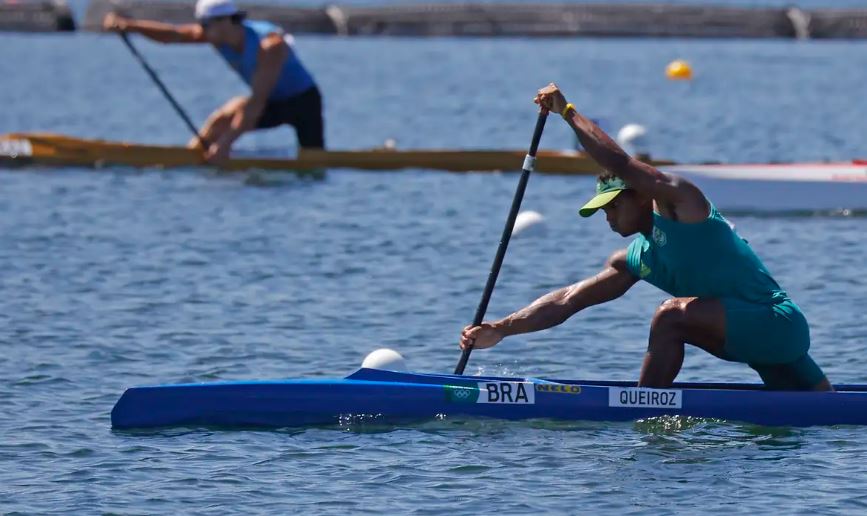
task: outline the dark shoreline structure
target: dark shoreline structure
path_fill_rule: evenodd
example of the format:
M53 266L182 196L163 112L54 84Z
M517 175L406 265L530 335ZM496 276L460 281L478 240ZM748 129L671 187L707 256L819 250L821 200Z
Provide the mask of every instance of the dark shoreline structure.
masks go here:
M76 27L72 14L66 2L61 0L51 1L23 1L11 2L0 0L0 31L41 32L74 31Z
M302 7L240 3L252 18L271 20L294 33L310 33L352 36L457 36L480 37L512 36L527 37L624 37L858 39L867 38L867 9L837 9L759 8L694 5L575 3L545 4L471 4L467 3L376 6L340 6ZM83 24L84 30L99 31L104 14L114 11L134 17L178 23L193 22L194 1L104 0L90 0ZM64 0L9 2L0 1L0 30L39 31L74 30L74 22Z
M802 10L795 8L752 8L655 4L568 3L558 4L470 4L466 3L377 6L347 6L331 5L310 8L241 3L251 17L270 20L295 33L313 33L357 36L374 35L397 36L464 36L623 37L751 38L867 38L867 9L834 9ZM193 21L192 2L160 2L140 0L91 0L84 24L86 30L100 30L100 22L106 13L114 9L131 16L175 22Z

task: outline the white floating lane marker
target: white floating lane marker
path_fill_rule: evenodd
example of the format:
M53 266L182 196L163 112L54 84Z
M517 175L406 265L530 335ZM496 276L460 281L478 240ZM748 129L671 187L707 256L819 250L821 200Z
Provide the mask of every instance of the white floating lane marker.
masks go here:
M362 364L363 368L397 371L407 371L406 363L404 357L399 353L391 349L386 348L382 348L374 351L366 356Z
M639 124L631 123L622 127L618 132L616 138L616 142L628 153L633 155L640 154L649 154L647 131L645 127Z
M517 235L535 226L542 224L545 220L544 216L538 212L530 210L519 212L515 220L515 224L513 230L513 235Z

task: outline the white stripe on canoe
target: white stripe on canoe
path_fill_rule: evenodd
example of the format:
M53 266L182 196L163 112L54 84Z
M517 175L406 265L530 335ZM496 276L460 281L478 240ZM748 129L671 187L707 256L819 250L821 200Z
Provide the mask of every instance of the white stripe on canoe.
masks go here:
M696 165L679 165L660 167L663 171L687 176L692 175L710 178L728 179L786 181L863 182L867 182L867 163L857 162L838 162L836 163L803 163L781 164L746 164Z

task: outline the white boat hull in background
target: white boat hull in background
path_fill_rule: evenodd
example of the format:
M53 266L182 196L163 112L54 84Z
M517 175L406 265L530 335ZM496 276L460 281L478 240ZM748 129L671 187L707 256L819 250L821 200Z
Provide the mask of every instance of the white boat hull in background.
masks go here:
M837 163L748 164L738 165L677 165L660 167L663 171L673 173L688 179L696 184L719 209L733 211L766 211L770 212L805 211L867 211L867 162L854 161Z

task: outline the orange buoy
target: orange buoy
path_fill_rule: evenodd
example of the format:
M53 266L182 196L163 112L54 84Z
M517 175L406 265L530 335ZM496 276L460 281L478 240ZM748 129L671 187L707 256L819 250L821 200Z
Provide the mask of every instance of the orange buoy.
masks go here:
M673 61L666 66L666 75L669 80L690 80L692 77L692 69L688 62L680 59Z

